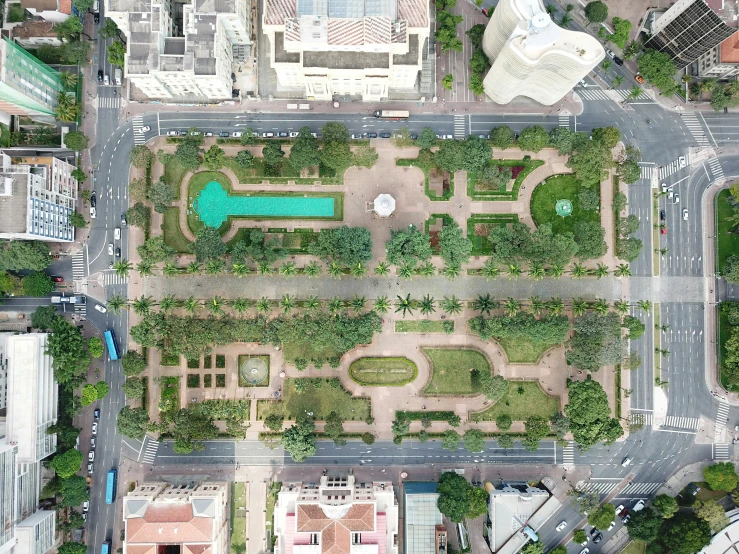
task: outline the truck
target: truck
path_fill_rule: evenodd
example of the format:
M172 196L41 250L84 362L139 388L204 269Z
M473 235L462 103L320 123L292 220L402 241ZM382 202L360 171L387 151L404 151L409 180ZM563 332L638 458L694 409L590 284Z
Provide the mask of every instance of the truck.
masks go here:
M52 304L85 304L87 299L83 296L74 296L56 295L51 298Z
M107 474L105 500L106 504L113 504L115 500L117 473L117 469L111 469Z
M404 120L409 118L409 111L397 110L378 110L374 112L374 117L378 118L390 120Z
M116 68L114 71L114 75L115 85L117 86L121 86L122 82L122 72L120 68Z

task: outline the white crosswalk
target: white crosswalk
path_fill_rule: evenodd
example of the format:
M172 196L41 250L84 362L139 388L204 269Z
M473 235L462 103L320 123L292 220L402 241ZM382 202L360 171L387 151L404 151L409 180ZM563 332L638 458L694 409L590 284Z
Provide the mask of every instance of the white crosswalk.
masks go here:
M652 177L653 172L655 168L655 167L651 165L649 166L640 166L641 172L641 179L650 180Z
M466 117L463 115L454 115L454 139L465 139L467 134L466 129Z
M146 140L145 135L139 131L143 126L143 115L137 115L132 118L133 136L135 145L141 145L145 144Z
M667 165L660 167L658 175L659 180L662 180L678 171L683 168L677 159Z
M699 146L710 146L710 142L707 137L704 129L696 114L694 113L679 113L682 119L692 136L697 142Z
M120 97L116 96L112 97L102 97L98 96L95 103L97 108L103 108L118 109L120 106Z
M562 127L569 128L570 124L570 119L569 115L561 114L559 116L559 127Z
M85 275L84 255L81 251L72 255L72 262L73 280L84 279Z
M632 482L619 492L619 495L649 495L655 492L662 486L662 482L642 483L638 483Z
M128 282L128 277L124 276L120 276L114 272L104 272L103 275L103 284L106 286L112 285L127 284Z
M645 426L652 425L653 421L653 413L634 412L630 412L630 423L636 425L643 425Z
M729 452L730 444L720 443L718 444L714 444L713 448L714 452L713 459L716 460L729 460L730 458Z
M606 90L592 88L588 89L581 88L576 91L581 97L587 100L603 100L624 101L630 94L632 89L619 89L606 91ZM650 99L649 95L643 89L637 99Z
M594 492L605 495L609 493L619 484L619 480L598 481L591 480L591 481L577 483L577 490L584 493L587 492Z
M719 407L717 411L717 414L714 425L714 442L721 440L721 435L723 431L726 426L729 410L729 404L724 399L720 399Z
M682 429L696 430L699 425L699 419L691 417L671 416L667 416L663 424L664 427L672 427Z
M724 174L720 163L718 158L710 158L708 162L709 167L714 178L714 180L722 178Z
M86 308L87 310L86 304L75 304L74 306L74 310L75 314L80 316L81 320L86 318Z
M563 450L562 459L562 466L570 466L574 465L574 441L569 441L567 445Z
M153 464L156 458L156 455L159 447L159 443L147 436L145 439L146 444L144 446L145 448L141 459L141 463L148 464Z

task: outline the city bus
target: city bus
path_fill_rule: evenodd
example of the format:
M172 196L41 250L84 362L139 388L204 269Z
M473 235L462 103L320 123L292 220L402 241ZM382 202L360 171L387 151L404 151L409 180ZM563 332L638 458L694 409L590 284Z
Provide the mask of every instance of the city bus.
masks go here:
M119 352L115 336L112 330L106 330L104 333L105 340L108 350L109 356L111 360L119 360Z
M113 469L110 469L107 475L106 486L106 491L105 500L106 504L112 504L115 500L116 487L117 475L117 470Z
M378 118L390 120L404 120L409 118L409 111L395 110L397 111L389 110L379 110L374 112L374 116Z
M102 543L101 550L101 554L109 554L111 542L110 541L106 541Z

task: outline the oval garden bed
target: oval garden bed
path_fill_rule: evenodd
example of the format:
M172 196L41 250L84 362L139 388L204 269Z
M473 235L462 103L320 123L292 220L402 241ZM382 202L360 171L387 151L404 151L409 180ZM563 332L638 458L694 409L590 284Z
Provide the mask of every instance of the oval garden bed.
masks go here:
M416 364L404 357L365 357L354 360L349 369L349 376L357 383L364 386L401 386L411 382L417 377L417 369Z

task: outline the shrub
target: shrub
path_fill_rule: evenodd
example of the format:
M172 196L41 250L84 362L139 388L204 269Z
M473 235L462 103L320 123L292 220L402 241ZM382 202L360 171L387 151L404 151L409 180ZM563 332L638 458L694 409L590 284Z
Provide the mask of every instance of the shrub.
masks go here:
M375 437L372 433L366 432L367 433L363 433L361 438L364 443L368 445L372 445L375 441Z
M188 374L187 377L187 387L190 388L199 388L200 386L200 375L198 374Z
M210 388L212 385L212 375L210 374L205 374L203 377L203 386L206 388Z
M219 388L224 388L226 385L226 375L224 374L216 374L216 387Z
M216 368L221 369L225 368L225 355L219 354L220 355L216 355Z

